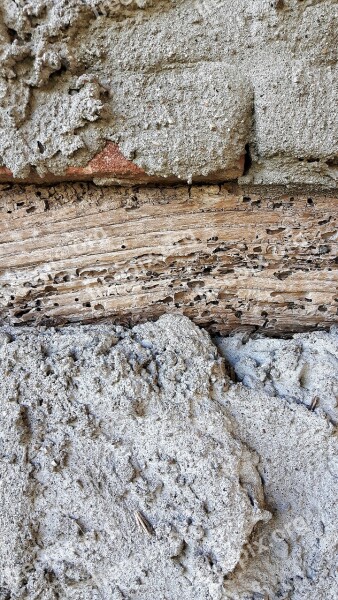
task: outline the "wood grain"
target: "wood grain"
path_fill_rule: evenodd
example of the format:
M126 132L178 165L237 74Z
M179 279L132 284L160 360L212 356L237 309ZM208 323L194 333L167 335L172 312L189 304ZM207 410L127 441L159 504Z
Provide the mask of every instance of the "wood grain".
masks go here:
M0 318L2 322L58 325L75 321L88 322L103 320L128 324L156 318L165 312L182 312L210 330L224 333L241 328L264 329L267 333L275 334L326 327L337 322L337 200L332 192L309 195L291 193L285 189L241 189L234 185L165 188L99 187L85 182L60 184L53 186L22 186L7 184L0 185Z

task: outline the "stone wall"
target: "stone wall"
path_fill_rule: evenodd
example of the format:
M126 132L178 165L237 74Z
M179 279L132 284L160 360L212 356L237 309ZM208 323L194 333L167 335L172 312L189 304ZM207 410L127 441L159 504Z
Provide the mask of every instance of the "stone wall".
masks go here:
M337 120L334 108L337 95L337 3L333 0L168 0L162 2L103 0L44 0L16 3L11 0L1 0L0 151L3 164L2 176L34 178L34 172L43 177L49 172L63 178L67 169L84 166L110 141L134 167L131 178L143 180L142 173L159 178L178 178L190 183L208 176L222 180L241 176L246 183L305 183L335 187L337 179ZM98 178L120 179L119 167L94 174Z

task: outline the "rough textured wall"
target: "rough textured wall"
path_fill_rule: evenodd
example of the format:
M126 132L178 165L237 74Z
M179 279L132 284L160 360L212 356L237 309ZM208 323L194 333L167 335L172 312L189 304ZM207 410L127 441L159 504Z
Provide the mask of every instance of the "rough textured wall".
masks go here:
M164 316L156 323L138 326L132 330L109 326L81 326L58 329L1 328L0 333L0 473L1 477L0 530L0 599L76 600L336 600L338 587L335 548L337 540L337 417L335 369L338 361L338 332L295 336L290 342L266 341L241 335L221 341L220 346L244 384L231 381L219 354L207 334L183 317ZM328 365L326 376L315 365L318 359ZM287 385L281 374L286 368L291 378Z
M164 176L176 175L185 181L232 167L247 152L245 180L262 183L308 182L332 186L336 184L337 122L334 108L337 96L337 3L333 0L168 0L159 2L123 0L51 0L27 1L1 0L0 41L1 55L0 106L0 153L3 163L18 177L28 176L31 166L43 175L49 170L59 174L68 166L86 164L110 140L118 144L124 156L149 173Z
M153 176L192 182L205 176L214 181L237 178L249 190L251 184L301 184L295 194L284 185L277 193L273 187L230 193L225 186L154 189L101 188L85 184L49 187L1 187L2 239L0 315L12 322L0 328L0 600L337 600L337 481L337 377L338 355L337 330L297 335L288 340L268 339L247 332L214 340L182 316L169 315L130 329L110 324L24 327L21 322L61 317L71 320L121 317L122 313L144 320L168 310L189 310L191 316L218 331L232 323L274 328L329 325L336 314L334 193L312 194L316 186L337 186L336 53L338 47L335 0L0 0L0 178L68 177L91 178L118 172L135 183Z

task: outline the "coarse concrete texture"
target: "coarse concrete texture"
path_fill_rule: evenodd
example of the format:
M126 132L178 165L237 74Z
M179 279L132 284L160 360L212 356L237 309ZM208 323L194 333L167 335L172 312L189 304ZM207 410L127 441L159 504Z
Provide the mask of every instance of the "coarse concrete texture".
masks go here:
M298 336L288 341L267 340L264 370L254 369L248 357L262 363L265 341L235 337L216 341L244 381L236 384L226 374L227 367L207 333L183 317L167 315L157 321L127 329L103 324L60 328L2 328L0 346L1 408L0 599L148 599L309 600L335 600L337 593L337 441L331 403L312 403L314 390L320 399L334 390L338 350L337 332ZM276 373L295 361L295 355L307 361L311 375L303 370L287 385ZM327 377L314 368L317 358L321 364L328 360ZM238 359L245 340L248 350ZM299 380L304 390L299 395Z
M264 509L262 485L256 468L258 457L232 436L229 422L222 408L213 398L217 387L227 385L222 378L222 365L208 336L183 318L163 317L156 325L148 324L130 331L109 327L87 327L52 331L3 333L4 342L1 353L2 456L1 541L2 589L9 590L12 598L36 597L47 598L165 598L171 588L170 598L194 598L217 597L223 578L235 568L256 523L271 516Z
M1 0L0 154L4 165L17 177L28 177L33 167L44 178L48 171L61 175L67 168L83 166L110 141L118 145L122 154L150 175L169 177L176 176L186 181L220 171L232 170L246 151L248 156L243 181L258 183L306 183L335 186L337 182L337 151L338 131L335 107L337 95L337 4L335 0L170 0L156 2L117 0Z
M338 332L337 328L332 328L332 335L323 332L296 334L290 339L268 338L258 334L239 333L226 337L216 337L215 342L221 354L233 368L238 380L243 382L246 387L254 389L260 389L270 396L277 396L306 405L310 409L320 409L336 425L338 421L338 355L337 338Z

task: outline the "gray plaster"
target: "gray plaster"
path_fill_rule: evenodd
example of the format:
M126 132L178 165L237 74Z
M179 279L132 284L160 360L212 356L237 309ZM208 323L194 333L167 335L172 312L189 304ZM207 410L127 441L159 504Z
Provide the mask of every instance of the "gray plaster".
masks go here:
M122 152L149 173L165 176L174 175L186 180L233 166L249 143L253 165L243 180L258 183L305 183L336 186L337 129L336 106L337 92L337 3L333 0L255 0L168 0L160 2L137 2L66 0L15 3L11 0L2 0L1 58L0 151L4 163L18 176L27 175L31 164L43 175L47 169L59 174L69 165L83 165L103 146L106 138L119 143Z
M279 396L291 402L298 402L310 408L315 399L315 409L325 415L336 425L338 421L338 363L337 328L332 328L331 336L324 332L295 334L291 340L284 339L268 338L262 336L243 334L237 334L227 337L216 337L215 341L221 354L233 368L239 380L247 387L255 390L260 389L271 396Z
M157 323L136 327L131 331L110 327L69 327L58 332L51 330L11 332L9 338L4 331L0 359L1 395L1 474L0 589L9 590L12 598L83 598L192 599L218 598L224 577L235 568L255 525L271 517L264 507L262 484L256 468L258 457L232 436L230 422L213 396L228 382L222 380L222 364L208 336L183 318L162 317ZM136 520L139 513L147 519L145 530Z
M226 374L227 368L207 334L182 317L169 315L131 330L107 325L68 327L60 329L2 328L0 342L1 485L0 490L0 599L110 599L266 600L335 600L337 596L337 441L333 397L335 392L338 345L337 332L298 335L287 341L237 336L216 341L243 383L233 383ZM145 530L138 524L134 513L140 513L147 519ZM314 393L320 400L310 411Z

